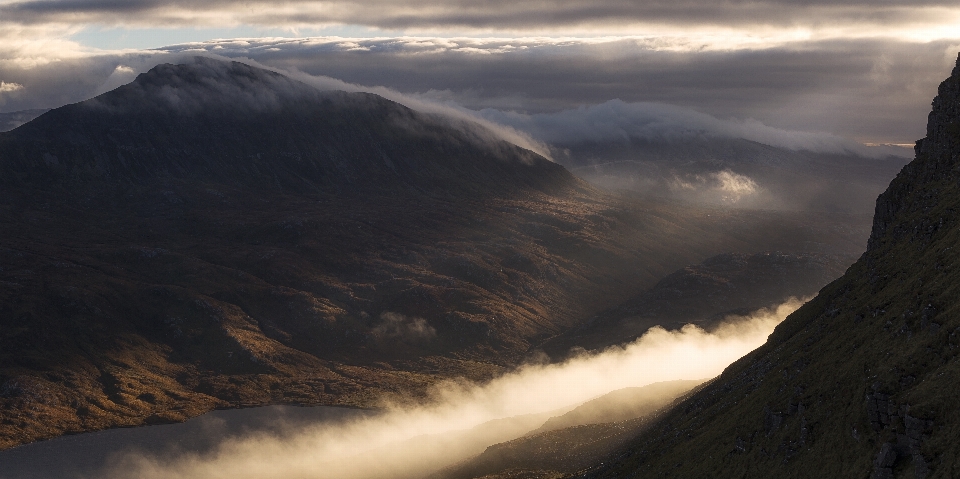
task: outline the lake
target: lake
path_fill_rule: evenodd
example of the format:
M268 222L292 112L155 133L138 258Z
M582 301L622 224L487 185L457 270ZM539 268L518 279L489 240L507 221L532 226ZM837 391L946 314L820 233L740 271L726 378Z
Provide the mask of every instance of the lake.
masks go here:
M114 429L60 437L18 447L0 452L0 479L52 479L97 478L102 470L123 455L131 453L145 453L160 458L177 456L186 453L202 453L210 451L227 440L263 433L279 436L289 435L305 428L322 424L333 424L370 415L372 411L338 407L276 406L214 411L178 424L161 425Z

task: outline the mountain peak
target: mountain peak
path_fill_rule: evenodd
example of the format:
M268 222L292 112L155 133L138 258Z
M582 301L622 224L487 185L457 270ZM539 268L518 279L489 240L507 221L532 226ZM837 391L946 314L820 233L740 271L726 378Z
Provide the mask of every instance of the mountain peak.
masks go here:
M575 181L563 168L534 153L503 140L477 124L424 114L373 94L322 91L277 73L241 63L196 57L180 65L160 64L128 84L86 101L54 109L15 130L0 135L0 183L47 185L96 181L143 184L171 178L294 191L333 192L380 192L412 187L416 190L487 194L533 187L539 189L573 185Z
M245 109L256 111L268 111L288 108L298 101L316 100L322 95L317 89L278 73L234 61L228 62L197 56L179 64L161 64L140 75L132 82L89 101L91 105L124 110L128 108L160 110L174 110L180 114L196 113L213 108L234 110Z

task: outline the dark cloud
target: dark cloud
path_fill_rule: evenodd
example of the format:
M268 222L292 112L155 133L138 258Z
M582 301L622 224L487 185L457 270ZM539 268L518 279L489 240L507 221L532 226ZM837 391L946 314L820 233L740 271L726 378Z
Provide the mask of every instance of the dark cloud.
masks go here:
M0 5L0 17L24 23L83 18L88 22L121 21L117 16L135 15L125 20L143 22L148 16L190 18L202 23L205 12L227 12L248 23L272 25L323 23L341 23L387 28L466 27L502 29L550 27L578 25L646 23L684 25L761 25L794 26L798 25L900 24L907 22L927 22L943 15L942 9L956 9L956 2L943 0L893 1L856 1L828 0L799 2L788 0L747 1L661 0L646 1L620 0L599 2L583 0L552 0L537 2L450 0L439 2L392 0L373 0L364 2L300 0L281 2L247 2L219 0L201 1L117 0L31 0Z
M885 40L859 40L804 42L762 49L700 50L688 45L667 44L655 39L627 39L603 42L521 39L395 39L350 39L227 41L169 47L166 51L181 52L201 50L233 57L247 57L278 68L328 76L363 85L380 85L433 100L453 102L471 109L491 108L532 113L552 112L619 99L627 103L653 102L684 106L721 118L755 119L767 125L785 129L826 132L870 142L910 143L922 135L930 100L940 80L950 71L960 45L945 41L920 43Z
M111 12L116 13L132 13L145 11L163 6L164 2L136 0L131 1L125 0L94 0L60 1L41 0L35 1L17 2L0 7L0 11L7 15L7 19L23 19L35 15L41 18L46 15L63 14Z
M866 142L911 143L923 135L930 99L954 63L960 44L944 41L922 43L875 39L796 42L770 48L706 49L680 41L660 39L578 40L534 38L471 39L467 38L408 38L356 39L337 38L228 40L172 46L157 51L109 54L60 59L24 68L0 61L0 81L23 86L0 96L0 112L55 107L89 98L127 82L158 63L173 63L198 53L247 60L283 71L326 77L311 83L322 88L371 91L419 109L445 106L471 117L476 110L491 109L534 115L603 104L615 98L625 103L657 103L689 108L724 121L747 122L754 120L774 129L824 132Z

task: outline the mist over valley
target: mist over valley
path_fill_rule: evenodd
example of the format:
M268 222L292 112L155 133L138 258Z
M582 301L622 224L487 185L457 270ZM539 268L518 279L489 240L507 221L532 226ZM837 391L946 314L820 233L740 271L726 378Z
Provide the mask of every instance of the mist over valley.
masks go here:
M950 477L955 411L945 378L955 374L952 286L953 165L957 149L957 71L941 85L923 138L912 154L892 132L895 118L881 105L866 134L809 120L823 112L803 105L778 118L772 93L725 93L709 101L679 94L721 88L701 80L650 86L648 97L609 94L615 61L628 73L643 59L651 75L722 71L720 64L748 65L765 56L764 48L698 49L670 40L421 37L356 40L214 40L51 61L0 58L0 276L0 478L204 478L231 477L444 478L761 477L768 473L805 478L816 471L874 477ZM818 78L823 92L843 92L865 102L909 82L900 70L854 92L804 58L797 52L797 78ZM523 62L542 68L543 91L509 95L497 90L530 74ZM927 47L895 44L888 57L937 58L943 38ZM801 105L815 94L770 72L762 73ZM467 64L489 77L487 90L462 90ZM47 18L20 4L0 7L15 18ZM50 72L77 71L69 89ZM839 51L876 41L859 39L835 42ZM611 81L581 82L591 67ZM431 65L429 80L412 67ZM769 46L770 59L789 47Z

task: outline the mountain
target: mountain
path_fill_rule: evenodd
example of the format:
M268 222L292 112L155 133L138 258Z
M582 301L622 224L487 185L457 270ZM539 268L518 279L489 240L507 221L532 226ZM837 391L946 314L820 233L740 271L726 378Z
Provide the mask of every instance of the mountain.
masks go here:
M319 91L278 74L243 64L198 58L181 65L159 65L127 85L86 101L54 109L0 136L0 448L63 434L183 420L213 409L277 403L374 407L385 394L417 398L442 379L486 380L520 363L536 345L637 294L673 270L723 252L798 251L854 253L862 249L870 224L865 216L733 210L615 196L599 191L548 160L502 140L481 127L414 111L372 94Z
M468 191L508 190L521 186L573 186L573 178L560 167L535 154L497 138L477 126L421 114L372 94L319 90L279 74L235 62L229 63L197 57L188 67L161 64L119 89L86 101L53 110L2 136L0 179L6 186L68 184L96 181L122 185L143 185L163 179L188 179L292 192L380 193L400 188L445 189L453 186Z
M846 267L856 259L850 255L765 253L726 253L709 258L700 264L687 266L664 277L653 286L619 305L604 311L538 346L551 357L562 357L572 349L600 350L613 345L631 342L655 325L669 329L679 329L689 323L710 330L731 315L745 315L764 308L774 308L792 298L801 299L814 296L821 287L842 275Z
M878 199L868 249L846 273L779 325L765 345L730 366L719 378L666 413L619 452L577 477L801 477L942 478L958 476L960 405L960 319L957 294L960 232L957 213L960 209L960 57L957 66L939 88L928 119L926 137L916 143L916 155Z

